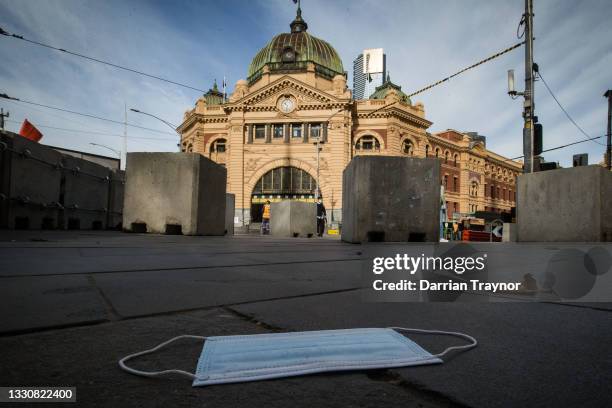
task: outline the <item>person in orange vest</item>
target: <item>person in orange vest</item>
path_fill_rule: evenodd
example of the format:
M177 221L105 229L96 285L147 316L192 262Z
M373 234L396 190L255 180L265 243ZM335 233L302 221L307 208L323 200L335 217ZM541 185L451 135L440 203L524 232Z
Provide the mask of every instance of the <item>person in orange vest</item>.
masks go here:
M267 200L263 207L262 220L262 234L269 234L270 232L270 202L271 201Z

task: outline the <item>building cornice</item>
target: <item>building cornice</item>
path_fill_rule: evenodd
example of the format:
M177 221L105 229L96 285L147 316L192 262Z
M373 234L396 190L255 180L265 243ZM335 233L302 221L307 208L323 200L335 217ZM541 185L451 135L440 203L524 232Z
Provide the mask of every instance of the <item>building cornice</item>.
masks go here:
M364 110L360 111L359 106L356 113L357 119L376 119L393 117L398 118L408 123L418 125L424 128L428 128L434 123L421 117L411 113L399 108L390 106L390 107L383 110L378 111L374 113L370 113L371 111Z
M227 123L229 118L225 115L207 115L196 113L192 113L177 129L178 133L183 133L189 130L194 124L199 123L205 124L208 123Z

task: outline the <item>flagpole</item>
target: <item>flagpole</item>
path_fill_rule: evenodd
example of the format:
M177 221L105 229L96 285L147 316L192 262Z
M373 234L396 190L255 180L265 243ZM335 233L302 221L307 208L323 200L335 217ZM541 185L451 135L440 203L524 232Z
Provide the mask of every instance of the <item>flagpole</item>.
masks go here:
M224 75L223 80L223 101L225 104L226 100L226 78Z

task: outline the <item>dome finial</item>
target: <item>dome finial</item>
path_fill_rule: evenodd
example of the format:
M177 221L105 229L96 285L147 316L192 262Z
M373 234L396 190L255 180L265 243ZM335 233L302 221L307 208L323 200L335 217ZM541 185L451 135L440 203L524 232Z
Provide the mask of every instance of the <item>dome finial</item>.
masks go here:
M292 21L290 25L291 31L292 33L296 33L304 31L306 31L308 27L307 23L302 19L301 12L301 7L300 0L293 0L297 5L297 9L296 18Z

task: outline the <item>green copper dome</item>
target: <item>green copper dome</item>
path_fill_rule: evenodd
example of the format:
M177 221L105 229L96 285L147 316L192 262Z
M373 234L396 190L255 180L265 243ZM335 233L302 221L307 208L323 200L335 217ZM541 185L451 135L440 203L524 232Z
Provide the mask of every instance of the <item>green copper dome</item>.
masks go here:
M209 91L205 94L203 96L208 105L219 105L224 103L224 94L219 91L217 84L215 79L214 83L213 88L209 89Z
M271 72L286 72L305 71L308 62L314 63L316 72L331 79L337 74L344 75L343 64L338 54L330 44L307 33L307 25L301 16L301 11L298 7L296 19L290 24L291 32L277 35L263 48L259 51L252 61L248 71L248 80L251 84L260 78L263 66L268 65Z
M391 82L389 74L383 84L383 85L376 87L375 92L370 95L368 99L385 99L386 96L392 89L396 91L399 97L400 101L404 102L408 104L412 104L410 98L401 90L401 86L395 84Z

